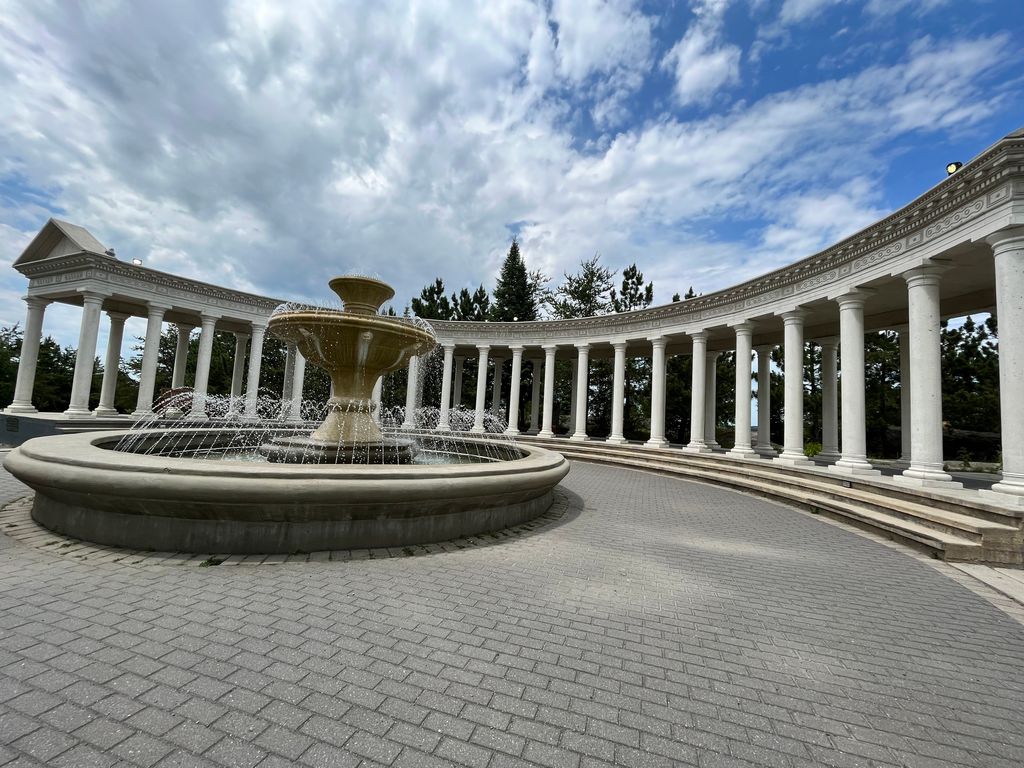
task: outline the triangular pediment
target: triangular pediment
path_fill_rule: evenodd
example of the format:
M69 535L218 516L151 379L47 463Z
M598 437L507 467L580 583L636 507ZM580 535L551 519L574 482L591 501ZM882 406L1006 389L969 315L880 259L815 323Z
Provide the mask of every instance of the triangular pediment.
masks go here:
M83 227L51 218L17 259L14 263L15 267L25 264L74 253L89 253L106 256L106 248L87 230Z

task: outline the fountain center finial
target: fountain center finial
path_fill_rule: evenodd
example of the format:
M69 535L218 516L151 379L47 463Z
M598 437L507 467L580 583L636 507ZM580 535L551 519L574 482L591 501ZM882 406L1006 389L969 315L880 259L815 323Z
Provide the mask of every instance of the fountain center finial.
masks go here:
M393 298L395 294L394 289L382 281L373 278L360 276L340 276L329 280L329 286L339 297L343 303L344 311L357 315L377 315L382 304Z

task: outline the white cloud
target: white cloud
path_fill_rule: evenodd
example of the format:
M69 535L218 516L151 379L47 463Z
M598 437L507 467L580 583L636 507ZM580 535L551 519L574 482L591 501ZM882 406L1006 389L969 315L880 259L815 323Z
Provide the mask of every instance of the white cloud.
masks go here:
M910 9L917 15L922 15L950 4L950 0L868 0L864 9L870 14L880 16L889 16L894 15L906 9Z
M830 7L848 2L848 0L785 0L779 14L779 20L786 25L800 23L816 17Z
M661 65L674 71L675 79L674 94L680 105L705 102L721 89L739 82L740 50L737 46L717 43L716 35L694 24L666 55Z

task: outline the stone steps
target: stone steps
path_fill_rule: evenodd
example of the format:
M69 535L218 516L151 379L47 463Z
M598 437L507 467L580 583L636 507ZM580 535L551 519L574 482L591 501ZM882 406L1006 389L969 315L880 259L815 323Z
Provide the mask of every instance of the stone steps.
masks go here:
M1024 564L1024 534L1020 512L971 498L971 492L946 493L898 486L890 479L851 477L834 474L822 468L786 468L761 459L741 459L720 454L690 454L677 448L653 449L636 445L610 445L601 441L570 442L564 439L543 439L527 436L519 439L560 452L568 458L635 467L728 487L786 501L816 513L823 513L887 535L926 550L946 560L1015 564Z

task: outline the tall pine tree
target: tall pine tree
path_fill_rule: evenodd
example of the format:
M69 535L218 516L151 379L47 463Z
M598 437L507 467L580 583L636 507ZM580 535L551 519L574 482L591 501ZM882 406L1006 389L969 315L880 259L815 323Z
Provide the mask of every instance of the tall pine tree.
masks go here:
M538 311L534 288L531 284L530 276L520 252L517 239L513 238L509 251L502 266L493 295L493 303L490 308L490 319L494 321L528 321L537 319Z

